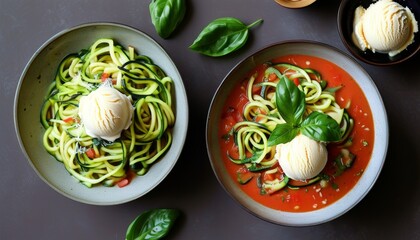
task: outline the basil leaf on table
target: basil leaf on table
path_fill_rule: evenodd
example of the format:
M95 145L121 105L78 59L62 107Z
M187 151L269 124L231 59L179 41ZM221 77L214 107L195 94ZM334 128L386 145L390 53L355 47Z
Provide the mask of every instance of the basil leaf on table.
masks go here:
M149 6L150 13L152 22L158 34L163 38L168 38L177 27L183 19L186 11L186 7L185 0L152 0Z
M145 239L154 240L160 239L167 235L172 226L173 226L174 222L179 215L180 214L179 210L173 209L154 209L145 212L138 216L129 226L126 233L126 240L141 240Z
M213 21L203 29L190 47L190 49L205 55L216 57L222 56L230 53L242 47L246 42L248 38L248 29L252 27L257 24L261 23L264 20L260 19L251 24L247 26L239 20L235 18L229 17L220 18Z
M319 141L332 142L340 140L341 136L339 124L332 118L328 115L323 113L317 112L312 112L302 123L300 127L302 134L315 140Z

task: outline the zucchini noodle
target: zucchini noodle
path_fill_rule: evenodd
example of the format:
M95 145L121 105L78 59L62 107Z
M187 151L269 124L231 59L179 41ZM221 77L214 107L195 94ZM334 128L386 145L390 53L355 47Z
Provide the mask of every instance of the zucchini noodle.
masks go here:
M175 117L172 107L172 93L173 82L159 66L155 65L149 57L137 54L131 45L127 50L110 39L99 39L88 48L66 56L60 63L54 80L48 90L47 96L41 110L41 122L46 130L43 137L43 145L48 152L64 165L65 169L74 177L88 187L101 183L107 186L113 186L121 180L129 177L129 171L134 171L138 176L146 174L150 167L166 153L172 142L172 134L171 129L175 122ZM105 81L112 82L113 87L133 100L134 114L130 127L122 132L121 137L113 142L91 137L87 134L78 114L80 97L87 95L98 88Z
M236 159L228 155L229 159L234 163L240 165L244 165L248 171L266 174L273 174L277 172L278 165L275 156L276 146L269 146L267 140L274 129L278 124L286 123L277 110L275 96L277 82L284 76L296 83L298 87L305 95L305 109L304 118L312 112L316 111L324 113L336 120L340 127L341 131L341 140L338 142L345 142L353 127L353 120L349 115L346 110L338 105L335 99L335 91L340 88L328 88L327 83L322 77L320 73L312 69L306 69L287 63L268 63L263 76L258 77L257 73L249 77L245 91L249 102L244 105L243 112L243 116L244 120L236 123L232 128L229 135L233 137L236 146L238 150L238 158ZM273 185L273 182L262 182L260 187L265 188L270 192L279 190L280 179L276 179L277 183Z

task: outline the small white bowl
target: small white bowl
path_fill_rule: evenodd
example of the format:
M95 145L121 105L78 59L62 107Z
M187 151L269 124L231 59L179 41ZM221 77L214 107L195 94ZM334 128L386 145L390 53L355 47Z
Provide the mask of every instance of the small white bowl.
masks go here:
M40 178L56 191L71 199L88 204L99 205L112 205L124 203L138 198L149 192L163 180L175 165L181 153L186 137L188 125L188 103L182 79L174 63L162 47L155 41L144 33L131 27L112 23L91 23L81 25L62 31L51 38L38 49L29 61L22 74L16 91L14 107L14 119L16 132L22 150L31 165ZM87 48L99 38L112 38L124 47L132 46L141 54L148 56L165 71L167 75L173 78L174 83L176 123L172 130L173 134L173 142L167 154L152 166L147 174L143 176L136 176L125 188L97 186L89 188L78 182L67 172L63 164L54 159L44 148L42 142L42 136L45 131L40 122L40 110L48 88L54 77L58 64L67 55Z
M337 49L321 43L306 41L289 41L270 45L251 55L239 63L230 71L217 89L208 112L206 135L207 150L213 170L219 182L230 195L248 211L263 219L276 224L290 226L307 226L319 224L332 220L344 214L360 202L373 186L381 171L385 160L388 144L388 123L385 108L380 95L373 81L364 69L352 58ZM312 211L295 213L271 209L255 201L239 188L237 184L232 178L226 168L219 145L218 128L221 118L224 105L234 87L254 68L278 57L297 54L319 57L335 64L346 71L358 84L364 93L371 107L375 130L373 151L369 162L357 184L343 197L327 207Z

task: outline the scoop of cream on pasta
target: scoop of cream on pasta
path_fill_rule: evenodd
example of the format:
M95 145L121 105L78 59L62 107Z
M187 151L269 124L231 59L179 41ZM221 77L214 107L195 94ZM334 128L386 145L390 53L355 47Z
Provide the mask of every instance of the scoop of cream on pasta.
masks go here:
M89 95L81 97L79 104L79 116L84 127L88 135L109 141L114 141L121 136L121 132L126 129L131 125L134 108L129 97L123 94L114 88L109 84L105 84L93 91Z
M292 141L284 144L278 144L276 147L276 157L285 174L290 178L301 181L315 177L323 170L327 162L328 152L325 144L321 142L312 139L302 134L298 134Z

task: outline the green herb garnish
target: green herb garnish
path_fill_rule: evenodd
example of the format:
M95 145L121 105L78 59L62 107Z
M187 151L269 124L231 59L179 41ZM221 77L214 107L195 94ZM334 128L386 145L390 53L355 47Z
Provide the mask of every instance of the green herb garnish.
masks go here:
M229 17L220 18L213 21L203 29L199 35L190 47L190 49L205 55L216 57L222 56L232 52L242 47L246 42L248 38L248 29L262 22L264 20L260 19L251 24L247 26L239 20L235 18Z
M181 22L185 16L186 8L185 0L152 0L149 6L149 9L152 22L158 34L163 38L168 38L174 31Z
M145 239L154 240L160 239L166 236L173 225L175 220L180 214L179 210L173 209L154 209L143 213L136 218L129 226L126 233L126 240L141 240Z
M331 117L324 113L314 111L305 118L303 118L306 104L305 101L305 94L290 80L285 76L274 70L269 70L269 71L277 74L280 79L277 85L276 92L276 106L279 112L280 116L287 122L283 124L278 124L272 132L268 140L268 145L271 146L289 142L300 133L317 141L332 142L340 140L341 137L339 124Z

